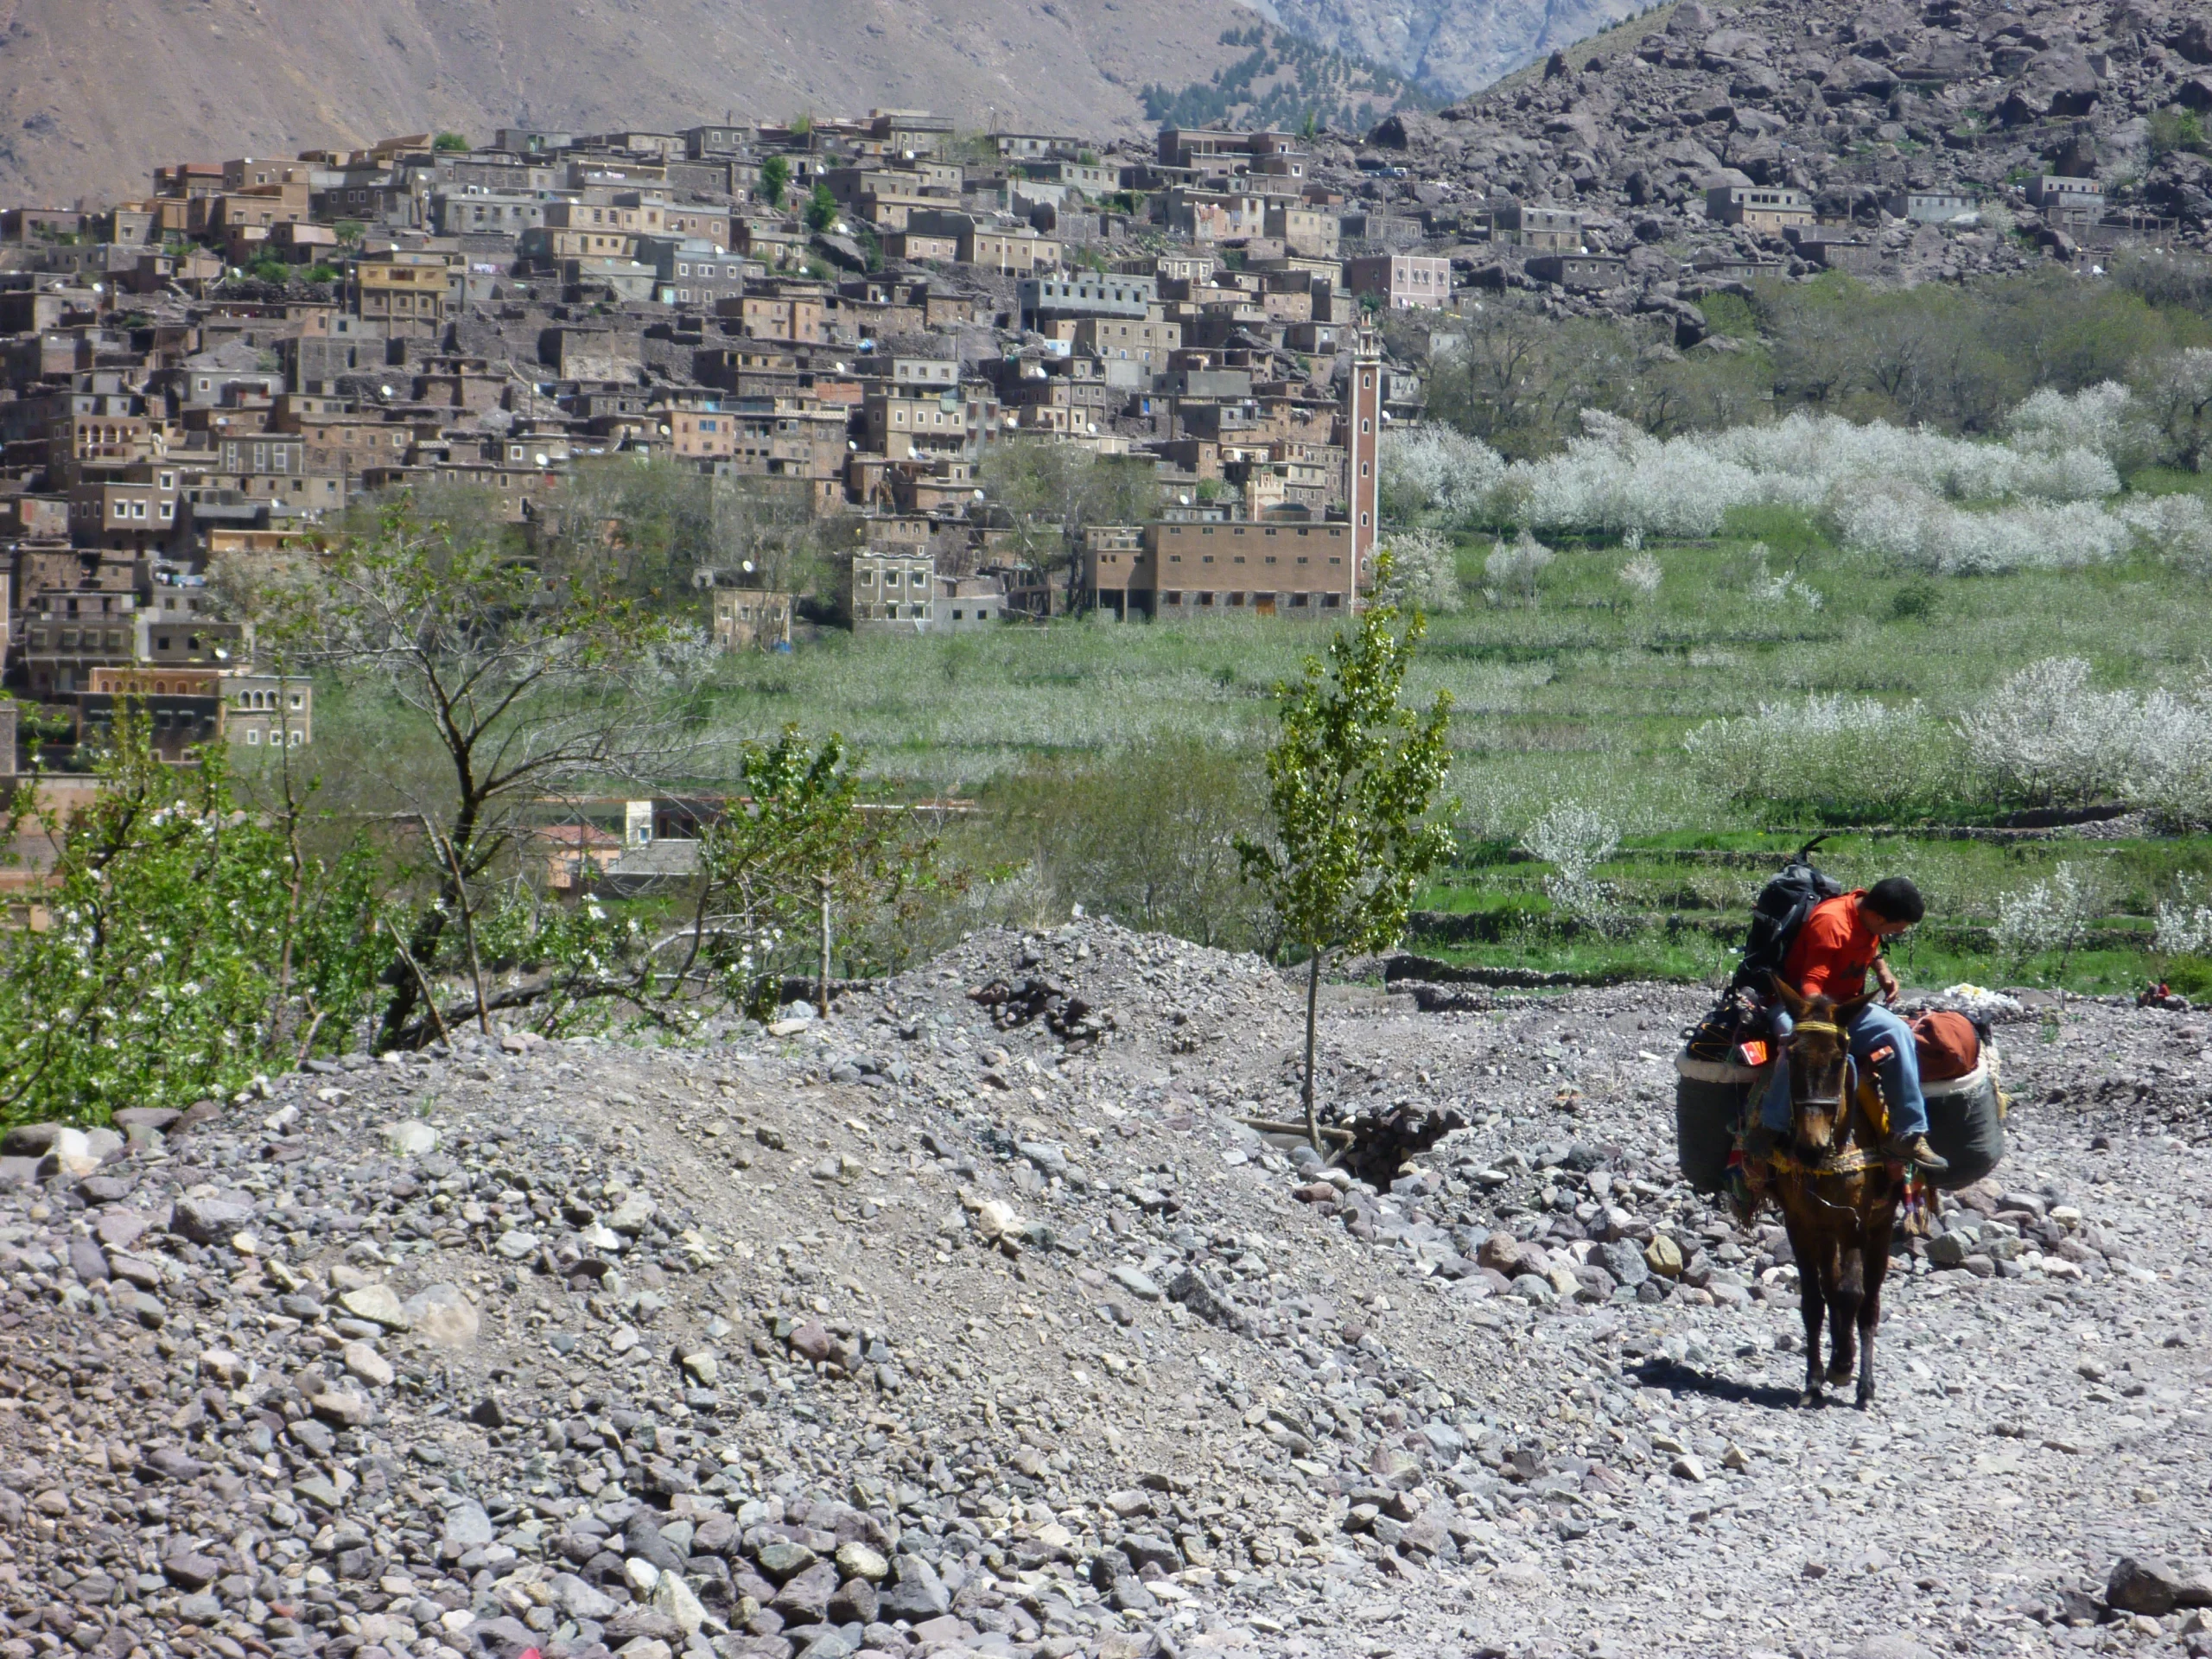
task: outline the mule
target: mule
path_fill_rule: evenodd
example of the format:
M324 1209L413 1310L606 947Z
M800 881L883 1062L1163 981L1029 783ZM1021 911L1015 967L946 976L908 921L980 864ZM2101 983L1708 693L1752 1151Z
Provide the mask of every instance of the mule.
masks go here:
M1856 1404L1865 1409L1875 1398L1875 1337L1896 1218L1905 1192L1902 1173L1887 1163L1881 1150L1887 1116L1871 1069L1864 1077L1848 1051L1847 1023L1867 1000L1863 996L1839 1004L1823 995L1803 996L1777 976L1773 984L1796 1024L1780 1060L1789 1068L1791 1129L1772 1160L1771 1191L1782 1211L1798 1268L1807 1357L1806 1406L1822 1404L1824 1385L1857 1378ZM1821 1360L1821 1331L1826 1318L1832 1351L1825 1370Z

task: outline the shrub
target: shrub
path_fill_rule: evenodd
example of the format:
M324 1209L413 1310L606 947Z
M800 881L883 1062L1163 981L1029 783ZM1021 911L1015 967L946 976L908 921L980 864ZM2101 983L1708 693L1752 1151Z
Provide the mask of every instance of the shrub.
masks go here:
M2063 977L2069 956L2079 945L2095 912L2097 886L2094 874L2071 862L2063 862L2047 880L1999 896L1999 918L1992 934L2000 956L2019 968L2033 957L2056 950L2060 957L2056 973Z
M1957 724L1974 767L1999 795L2034 804L2069 804L2110 798L2144 807L2168 827L2181 829L2212 823L2212 676L2201 675L2195 686L2179 695L2158 688L2140 696L2126 690L2099 691L2088 686L2089 665L2081 658L2049 658L2035 664L2007 680L1982 708L1962 716Z
M1663 568L1656 558L1647 553L1640 553L1619 568L1618 574L1620 580L1637 598L1649 600L1656 595L1663 581Z
M1386 601L1402 607L1414 606L1431 613L1452 613L1463 609L1465 601L1453 550L1443 537L1433 530L1417 529L1399 532L1390 539L1386 550L1390 559L1389 574L1381 591Z
M1893 594L1891 607L1891 615L1899 620L1923 619L1935 613L1938 607L1939 592L1932 582L1923 580L1916 580L1906 583Z
M2160 900L2155 909L2154 949L2161 954L2177 956L2212 956L2212 906L2198 901L2203 888L2196 882L2185 878L2177 884L2176 898L2171 901Z
M1853 484L1840 493L1834 508L1838 531L1846 547L1887 558L1901 568L1947 575L1994 575L2025 569L2072 568L2114 560L2126 551L2134 539L2127 524L2092 503L2028 501L1980 512L1956 508L1910 483L1882 484L1868 480Z
M1747 585L1751 599L1764 604L1795 603L1808 610L1819 610L1824 602L1824 595L1796 575L1794 569L1775 575L1769 569L1770 550L1764 542L1755 543L1748 553L1753 563Z
M1489 446L1440 423L1425 423L1387 432L1380 449L1380 486L1386 518L1409 524L1431 515L1449 526L1471 523L1490 512L1492 494L1505 476L1504 462Z
M1893 500L1897 512L1870 524L1896 540L1901 525L1929 513L1930 502L1995 501L2029 517L1996 530L1997 553L1975 549L1972 524L1990 515L1953 510L1945 518L1935 557L1948 557L1961 569L2009 569L2032 563L2081 563L2126 544L2126 535L2094 512L2050 520L2051 503L2089 503L2119 493L2120 464L2133 464L2160 446L2126 387L2107 382L2072 397L2042 392L2016 410L2012 435L2003 442L1952 438L1933 431L1795 412L1781 422L1660 440L1617 416L1586 409L1582 433L1557 454L1513 463L1488 494L1491 512L1534 527L1609 533L1636 530L1688 537L1713 535L1732 510L1763 505L1816 510L1847 496L1864 499L1862 518ZM2035 561L2020 550L2054 530L2069 545L2087 539L2097 550Z
M2134 497L2114 509L2114 517L2133 531L2145 550L2195 576L2212 575L2212 514L2203 497L2191 493Z
M1522 839L1522 849L1553 868L1543 879L1544 888L1556 912L1602 934L1619 931L1621 921L1611 886L1596 880L1593 871L1618 848L1618 827L1600 812L1571 800L1554 804L1529 826Z
M2060 454L2071 451L2101 458L2125 470L2145 463L2157 448L2157 434L2146 422L2130 387L2115 381L2105 381L2069 396L2051 387L2037 391L2017 407L2006 419L2007 440L2013 448L2031 454Z
M1498 541L1485 561L1484 573L1493 585L1489 593L1493 601L1508 591L1517 593L1524 602L1532 606L1536 603L1541 575L1554 563L1555 555L1524 528L1511 544Z
M2130 781L2131 797L2171 830L2193 830L2212 825L2212 681L2202 676L2190 693L2180 696L2156 689L2143 698L2134 738L2135 763Z
M1684 741L1699 779L1715 791L1778 817L1808 814L1829 822L1895 822L1923 815L1955 797L1960 777L1957 740L1916 702L1895 708L1873 699L1812 696L1799 703L1762 704L1753 715L1707 721Z

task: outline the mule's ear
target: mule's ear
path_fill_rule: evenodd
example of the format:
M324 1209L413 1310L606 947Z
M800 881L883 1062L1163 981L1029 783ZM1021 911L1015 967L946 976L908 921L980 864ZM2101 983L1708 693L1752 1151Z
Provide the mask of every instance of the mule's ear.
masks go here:
M1770 977L1776 991L1794 1018L1802 1019L1810 1006L1810 1001L1792 987L1777 974L1771 974Z
M1847 1023L1872 1001L1872 992L1869 991L1856 997L1835 1005L1834 1010L1834 1017L1839 1024Z

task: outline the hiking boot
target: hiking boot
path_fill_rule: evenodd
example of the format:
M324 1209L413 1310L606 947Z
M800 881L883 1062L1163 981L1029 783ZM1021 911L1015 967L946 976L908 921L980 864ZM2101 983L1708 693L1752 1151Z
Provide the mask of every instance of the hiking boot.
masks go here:
M1899 1132L1890 1136L1882 1147L1885 1156L1893 1161L1910 1162L1926 1173L1942 1173L1949 1169L1948 1162L1936 1154L1924 1135Z

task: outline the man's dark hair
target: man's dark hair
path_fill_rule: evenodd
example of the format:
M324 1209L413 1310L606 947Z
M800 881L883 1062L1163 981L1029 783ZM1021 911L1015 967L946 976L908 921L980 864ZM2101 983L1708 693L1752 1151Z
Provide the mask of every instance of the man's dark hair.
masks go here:
M1865 901L1868 907L1891 921L1916 925L1924 916L1924 902L1917 888L1910 879L1893 875L1878 881L1866 891Z

